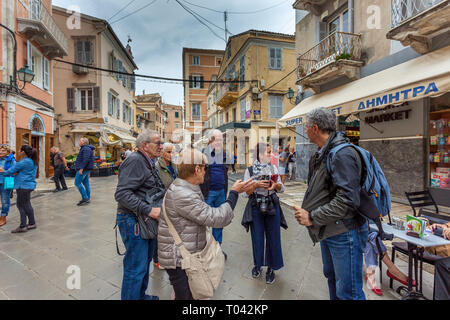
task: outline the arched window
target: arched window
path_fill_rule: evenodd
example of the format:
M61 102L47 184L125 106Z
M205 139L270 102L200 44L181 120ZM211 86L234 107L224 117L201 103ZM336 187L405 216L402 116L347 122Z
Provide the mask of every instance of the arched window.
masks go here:
M31 131L32 135L39 135L44 136L45 134L45 128L43 120L38 114L34 114L31 118L29 124L29 128Z

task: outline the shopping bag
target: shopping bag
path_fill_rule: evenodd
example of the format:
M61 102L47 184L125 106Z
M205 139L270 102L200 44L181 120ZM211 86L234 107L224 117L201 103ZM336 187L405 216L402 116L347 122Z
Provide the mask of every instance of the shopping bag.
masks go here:
M14 188L14 177L5 177L4 180L4 189L9 190Z

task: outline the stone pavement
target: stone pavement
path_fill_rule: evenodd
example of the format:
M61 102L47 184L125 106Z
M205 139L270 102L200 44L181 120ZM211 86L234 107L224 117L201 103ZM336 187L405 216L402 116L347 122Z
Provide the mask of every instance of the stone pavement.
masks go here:
M90 205L80 207L75 205L81 198L76 188L55 194L51 193L42 194L32 200L38 228L23 234L10 234L11 230L18 226L19 220L18 212L15 206L11 208L7 224L0 228L0 269L2 273L0 280L0 299L112 299L119 300L122 277L122 259L116 252L114 231L116 206L114 199L114 193L117 182L117 176L91 178L92 193ZM284 205L285 216L289 226L288 230L282 229L282 245L285 267L276 272L276 282L270 286L265 283L265 270L259 280L251 278L252 260L251 237L240 224L245 205L245 199L240 199L235 210L235 217L232 223L224 229L224 238L223 249L228 254L223 281L213 299L328 299L327 283L322 273L322 265L319 245L313 246L305 228L298 225L293 216L293 211ZM147 293L159 295L164 300L171 299L172 289L165 271L156 269L152 262L150 272L150 281ZM67 288L67 280L71 274L65 273L72 264L81 269L81 288L72 290ZM367 298L390 300L399 298L397 294L387 288L388 281L384 275L383 280L384 295L380 297L366 290ZM424 294L431 299L432 276L425 273ZM406 270L406 264L399 260L400 269ZM120 250L124 250L119 236Z

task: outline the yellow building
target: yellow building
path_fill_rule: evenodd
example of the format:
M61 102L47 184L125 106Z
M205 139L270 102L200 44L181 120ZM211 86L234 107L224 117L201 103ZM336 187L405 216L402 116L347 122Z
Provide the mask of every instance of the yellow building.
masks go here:
M224 132L232 129L239 137L234 136L234 143L228 143L227 150L238 155L238 163L242 165L250 164L249 152L255 148L257 142L270 142L284 147L288 145L295 147L295 131L285 128L277 132L276 122L295 105L286 96L287 90L295 84L296 76L294 71L296 67L295 36L264 31L250 30L229 38L218 76L218 80L235 80L235 82L226 82L213 85L208 89L208 100L210 108L208 115L208 120L212 128L216 128ZM239 135L245 135L241 144Z

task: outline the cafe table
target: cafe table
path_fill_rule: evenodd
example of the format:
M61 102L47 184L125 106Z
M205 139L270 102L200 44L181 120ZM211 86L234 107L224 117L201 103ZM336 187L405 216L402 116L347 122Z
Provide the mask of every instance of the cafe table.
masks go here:
M383 223L382 225L384 233L391 234L395 237L406 241L408 245L408 287L400 286L397 290L398 294L404 289L407 293L402 299L406 300L413 299L421 299L419 298L427 299L423 296L422 289L423 257L424 249L428 247L432 247L446 245L450 244L450 241L425 231L423 238L417 238L406 234L406 230L402 229L402 230L394 228L392 225ZM415 267L415 278L417 285L417 291L413 291L412 281L413 275L412 266L414 261ZM374 231L379 231L375 224L370 224L370 228ZM417 263L420 262L419 273L420 282L417 278Z

